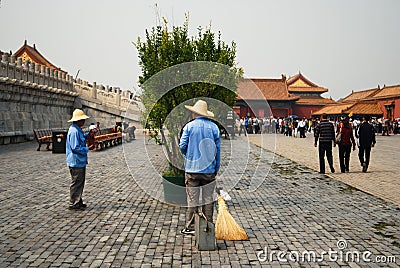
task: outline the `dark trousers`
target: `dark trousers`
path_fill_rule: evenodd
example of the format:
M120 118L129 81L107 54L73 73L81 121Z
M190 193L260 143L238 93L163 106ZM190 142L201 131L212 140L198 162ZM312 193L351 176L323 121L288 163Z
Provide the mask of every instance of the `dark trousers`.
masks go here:
M305 138L306 137L305 134L305 127L299 127L300 137L301 138Z
M359 149L359 158L361 165L366 164L366 168L368 168L370 160L370 158L371 146L360 146ZM364 157L365 155L365 159L364 161Z
M239 136L241 135L243 129L243 131L245 136L247 136L247 135L246 131L247 133L245 126L244 125L240 125Z
M325 173L325 153L331 170L333 169L333 165L332 146L332 142L320 142L319 145L319 155L320 169L320 173Z
M213 222L213 214L214 206L213 194L215 189L216 183L215 178L215 174L205 174L185 173L185 181L187 194L188 212L188 218L186 226L190 229L194 229L194 215L197 211L201 210L209 222ZM200 191L202 196L200 200Z
M80 168L73 167L69 167L70 172L71 176L70 193L70 204L71 206L76 205L79 203L83 203L82 198L83 191L85 182L85 179L86 167Z
M344 145L339 145L339 152L340 168L342 173L346 172L344 171L349 171L349 165L351 150L351 144L346 144Z

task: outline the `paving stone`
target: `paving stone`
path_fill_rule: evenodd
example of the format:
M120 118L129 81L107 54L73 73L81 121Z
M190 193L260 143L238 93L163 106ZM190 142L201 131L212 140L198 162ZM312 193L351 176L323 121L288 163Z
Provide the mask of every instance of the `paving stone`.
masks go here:
M347 263L338 261L318 263L290 263L263 261L256 255L261 250L289 252L336 250L338 239L346 240L349 250L370 251L375 255L396 255L398 263L385 266L394 267L400 265L399 247L393 242L400 243L400 209L398 204L382 199L382 192L376 196L352 188L335 177L342 174L323 176L312 170L316 163L314 155L306 151L299 155L303 161L293 161L251 144L242 138L222 141L222 165L219 183L233 182L229 192L233 199L227 202L227 208L239 225L246 228L250 241L218 241L217 251L203 252L196 251L192 237L180 235L180 231L185 225L186 208L165 204L151 197L142 188L147 185L155 194L163 189L156 177L166 165L165 157L160 146L152 144L144 145L144 137L139 135L137 140L123 146L109 148L99 152L90 152L83 199L89 205L85 211L67 211L69 183L70 179L64 155L35 151L36 143L0 146L0 267L27 267L31 266L48 267L198 267L341 267L345 266L378 267L375 263ZM387 179L398 178L399 173L385 173L380 170L385 164L378 156L385 148L389 151L400 142L400 136L390 140L383 140L378 136L378 147L374 148L371 169L367 174L375 179L390 183ZM262 184L254 191L248 191L253 182L256 177ZM381 158L389 157L390 166L396 159L392 153L383 152ZM363 173L343 174L356 179L365 179ZM286 144L295 152L297 145ZM236 154L231 158L230 151ZM357 160L353 152L352 159Z

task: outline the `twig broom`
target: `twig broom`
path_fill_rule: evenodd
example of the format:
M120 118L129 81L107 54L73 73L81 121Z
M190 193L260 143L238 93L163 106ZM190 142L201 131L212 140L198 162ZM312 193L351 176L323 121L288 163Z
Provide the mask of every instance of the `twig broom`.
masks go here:
M240 227L236 222L227 209L226 203L222 196L218 195L218 213L216 222L215 227L215 235L216 239L221 240L248 240L248 236L245 231L245 230Z

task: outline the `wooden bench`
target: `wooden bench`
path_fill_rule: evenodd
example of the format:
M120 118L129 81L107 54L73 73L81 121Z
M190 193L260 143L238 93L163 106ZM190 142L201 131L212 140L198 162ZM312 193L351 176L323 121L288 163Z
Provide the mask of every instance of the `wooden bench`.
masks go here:
M105 148L117 145L122 144L122 133L120 132L116 133L112 133L95 136L94 147L93 149L97 150L101 150Z
M33 132L34 132L34 136L39 145L37 149L39 152L42 144L47 144L46 150L50 150L50 144L52 144L52 130L50 129L34 129Z

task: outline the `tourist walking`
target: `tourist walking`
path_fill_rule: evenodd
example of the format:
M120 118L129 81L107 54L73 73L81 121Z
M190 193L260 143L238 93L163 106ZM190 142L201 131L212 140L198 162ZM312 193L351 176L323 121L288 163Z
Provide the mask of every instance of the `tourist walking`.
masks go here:
M383 127L382 136L390 136L390 121L387 117L385 120L384 118L383 124L384 122Z
M199 100L192 106L185 105L185 107L192 112L192 118L195 119L184 126L180 142L180 149L185 158L184 162L186 190L187 191L188 213L187 224L180 233L194 235L194 218L195 212L199 210L203 204L204 210L203 212L208 221L213 222L213 195L215 188L215 179L220 167L220 131L216 124L206 118L215 116L208 110L208 106L205 101ZM200 196L200 189L202 189L202 195L201 202L199 202Z
M298 123L298 126L300 134L300 138L306 138L306 135L305 135L307 123L306 124L305 118L301 118L303 119Z
M360 163L362 167L362 172L367 172L368 167L370 162L370 156L371 148L375 146L376 141L375 136L375 132L373 126L369 123L370 117L371 116L367 115L363 117L363 122L359 125L358 130L357 138L358 138L359 153L359 157Z
M339 142L338 141L339 154L340 168L342 173L349 172L349 168L351 149L355 150L356 145L353 133L352 127L349 121L349 117L345 117L342 122L341 126L339 128L337 135L340 135L341 138Z
M263 133L270 133L270 130L271 122L270 118L265 118L263 122L264 129Z
M242 117L240 120L240 124L239 137L241 134L243 130L245 136L247 136L246 123L245 117Z
M280 129L280 127L279 120L276 118L273 119L273 120L275 127L275 133L278 134Z
M298 123L297 119L294 119L293 122L293 134L294 138L297 138L298 128Z
M259 129L260 131L259 125L259 121L258 117L254 117L253 120L253 124L254 134L259 134Z
M66 144L66 162L70 172L71 177L70 192L70 200L69 209L82 210L86 208L86 204L83 203L82 195L85 183L86 167L88 161L87 155L89 150L86 146L85 140L87 138L81 128L85 125L85 119L90 118L83 111L79 109L75 109L73 113L72 118L67 122L72 122L67 135Z
M325 153L330 167L331 172L334 174L335 170L333 166L332 145L332 142L334 147L336 146L335 142L335 133L333 124L327 120L327 115L322 113L320 123L316 126L314 135L315 139L314 146L317 147L318 140L319 142L318 150L319 152L320 172L318 173L325 174Z
M100 122L98 122L96 123L97 135L101 135L100 124Z

